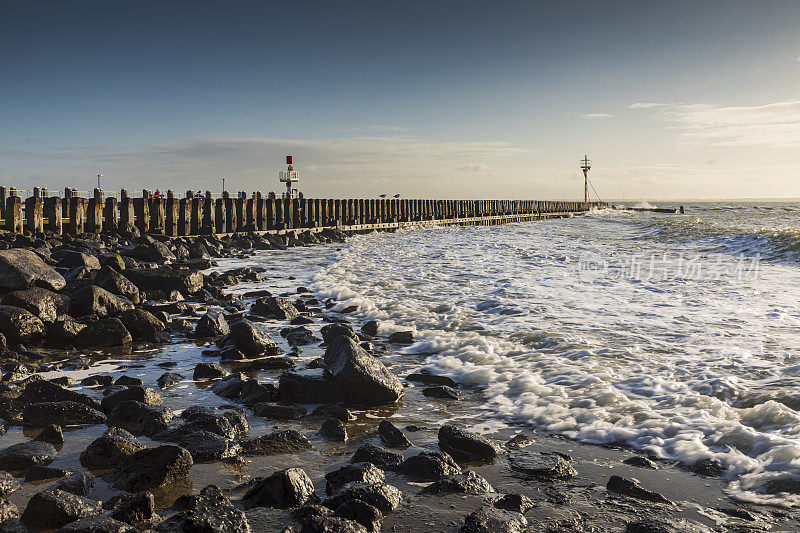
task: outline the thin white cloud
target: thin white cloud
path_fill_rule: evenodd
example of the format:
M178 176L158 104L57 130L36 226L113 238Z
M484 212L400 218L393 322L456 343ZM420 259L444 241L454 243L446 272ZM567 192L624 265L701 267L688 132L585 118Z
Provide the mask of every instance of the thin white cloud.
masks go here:
M477 162L470 162L465 164L458 167L457 170L461 171L474 172L487 172L489 169L489 167L483 163Z
M704 104L633 103L629 109L643 109L656 110L659 117L681 131L683 140L695 143L702 143L715 146L800 146L800 100L791 100L756 106L723 106Z
M401 132L410 131L411 128L402 126L394 125L370 125L369 129L376 131L395 132Z
M603 119L612 118L613 116L612 114L602 113L587 113L589 114L585 114L581 115L581 118L586 119Z

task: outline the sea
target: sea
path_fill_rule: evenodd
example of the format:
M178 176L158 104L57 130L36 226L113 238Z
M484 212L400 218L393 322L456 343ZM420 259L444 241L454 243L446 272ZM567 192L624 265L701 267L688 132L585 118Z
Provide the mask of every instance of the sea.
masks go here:
M729 496L741 501L790 507L800 504L800 213L800 202L742 202L684 203L685 215L601 209L579 217L496 226L429 227L354 236L344 244L273 256L269 264L294 282L304 281L319 298L334 301L333 311L346 310L361 321L377 319L382 333L411 329L416 341L402 351L416 355L423 370L450 377L482 394L487 415L499 422L532 428L585 443L622 446L691 467L701 461L719 468Z

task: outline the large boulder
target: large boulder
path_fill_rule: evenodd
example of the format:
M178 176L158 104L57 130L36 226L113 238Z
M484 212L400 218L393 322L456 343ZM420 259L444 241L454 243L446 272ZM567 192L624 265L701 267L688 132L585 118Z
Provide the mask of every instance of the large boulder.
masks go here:
M82 464L90 468L106 468L115 466L129 456L145 448L145 446L129 432L121 428L113 427L105 431L102 436L93 441L80 456L80 460Z
M385 482L385 474L383 470L368 462L357 463L345 465L337 470L326 473L325 477L326 483L326 493L331 494L336 492L348 483L352 482L371 483Z
M196 463L218 461L222 459L236 456L240 450L240 446L237 442L230 440L211 432L201 430L185 434L178 439L177 444L189 451L195 464Z
M106 416L101 412L83 404L71 401L61 401L59 402L45 402L33 403L26 405L23 411L23 422L28 425L43 426L54 424L62 426L68 426L102 424L106 422Z
M93 314L99 317L115 316L129 309L134 309L133 303L125 297L116 295L95 285L88 285L75 292L72 301L72 314L75 316L83 316Z
M105 265L96 273L93 284L102 288L113 294L125 297L133 303L136 304L140 303L141 299L139 290L136 285L109 265Z
M326 507L334 510L347 501L357 499L369 504L377 508L383 513L390 513L399 505L402 495L401 491L395 487L383 482L368 483L354 482L350 482L337 491L334 495L326 499L323 503Z
M460 529L458 533L493 533L501 531L505 533L521 533L526 530L528 523L527 519L522 515L518 513L489 506L485 506L480 509L472 513L465 517L464 524Z
M572 462L568 457L557 453L547 452L538 452L521 449L519 450L511 450L508 455L509 466L516 472L524 475L542 480L563 480L570 479L578 474L573 467Z
M91 270L96 270L100 268L100 261L93 255L73 250L66 249L62 249L53 253L51 257L57 261L58 261L57 266L66 269L72 269L80 267L85 267Z
M351 463L368 462L384 470L397 471L404 462L403 456L374 445L368 442L357 449L351 458Z
M313 444L303 435L297 431L293 430L280 430L271 433L250 439L245 440L241 442L242 452L247 455L275 455L291 453L295 453L311 449Z
M148 448L137 452L125 458L112 472L111 477L114 487L130 492L138 492L181 481L187 480L189 471L193 465L192 455L186 449L173 445L164 445L154 448Z
M252 356L264 354L269 355L274 355L279 354L281 350L268 334L248 320L244 319L240 319L230 325L229 340L243 353L247 355Z
M57 533L137 533L138 530L126 523L107 516L95 515L79 519L64 526L57 531Z
M76 337L82 330L86 328L86 324L78 321L69 316L65 316L57 320L50 326L47 335L47 343L51 345L64 345L74 342Z
M67 283L61 275L48 265L33 251L22 249L9 249L0 251L0 291L5 292L25 289L32 286L37 286L56 291L63 289Z
M162 290L167 291L176 290L185 296L193 294L203 289L204 279L202 272L179 268L161 267L154 269L126 269L125 275L129 280L135 284L140 291L158 291Z
M172 252L166 245L150 236L145 235L142 239L143 242L136 246L132 253L133 256L143 261L163 263L176 260L176 256Z
M413 480L419 482L438 481L461 473L461 468L448 454L440 452L421 452L420 454L406 458L400 467L401 472Z
M4 335L9 344L31 343L36 342L42 339L46 332L46 328L43 322L33 314L23 308L6 305L0 305L0 334Z
M269 477L257 479L248 491L243 495L242 502L246 508L261 507L271 507L284 508L297 507L304 504L314 496L314 486L311 480L303 470L298 468L290 468L275 472Z
M51 381L45 380L35 380L27 384L20 395L17 399L25 404L41 402L52 402L71 401L79 403L98 410L100 409L100 403L86 394L67 389Z
M117 405L123 402L132 400L138 402L148 405L160 405L162 402L162 397L155 389L138 386L131 386L111 393L102 399L101 404L103 411L107 413L111 412Z
M110 427L118 427L126 430L135 435L144 435L150 437L165 431L173 417L172 411L162 406L153 406L132 400L122 402L115 406L108 416L107 423Z
M324 360L332 375L333 380L341 387L347 400L352 403L373 406L394 403L403 397L403 387L398 378L392 373L377 359L368 354L355 340L347 336L339 336L332 341L325 353Z
M209 432L228 439L243 438L249 430L249 425L244 414L235 410L215 410L202 406L194 406L183 411L180 418L185 422L177 427L153 435L154 440L167 441L177 441L186 435L200 431Z
M151 492L141 492L134 495L124 494L119 495L109 500L103 504L104 509L111 511L108 515L112 518L133 525L148 525L160 519L155 508L155 498Z
M118 317L106 317L101 319L91 322L76 335L74 341L76 345L87 347L106 347L123 346L132 342L132 337Z
M467 462L487 462L492 460L498 455L498 448L490 441L482 436L462 429L452 425L444 425L439 430L438 435L439 447L458 461Z
M160 342L168 339L168 335L164 333L166 327L164 323L151 313L143 309L131 309L120 313L119 318L134 340L141 341Z
M423 493L440 495L441 496L449 494L484 494L495 491L492 487L484 478L472 471L468 471L461 474L456 474L435 482L423 489Z
M68 307L68 299L58 293L39 287L31 287L24 290L11 292L2 299L2 305L12 306L24 309L34 315L46 324L52 324L57 318L66 314Z
M40 441L30 441L13 445L0 450L0 469L14 472L25 470L35 466L44 466L50 464L57 458L58 454L56 449L52 444Z
M295 307L288 299L279 297L267 297L257 299L252 305L250 311L253 314L269 318L281 320L290 320L299 316L299 312Z
M35 494L30 500L21 518L23 522L31 526L50 529L56 528L70 523L81 518L102 513L102 508L99 502L64 491L58 490L48 490Z
M223 313L215 310L210 310L198 320L195 329L195 335L198 337L218 337L229 334L230 329L228 323Z
M326 404L342 402L345 398L344 392L338 384L334 383L327 369L306 369L294 371L287 371L281 374L279 381L279 398L284 402L315 404Z
M160 523L154 530L164 533L185 533L189 532L216 533L249 533L251 529L245 513L235 507L231 501L215 485L209 485L201 490L199 495L183 496L174 503L181 511Z

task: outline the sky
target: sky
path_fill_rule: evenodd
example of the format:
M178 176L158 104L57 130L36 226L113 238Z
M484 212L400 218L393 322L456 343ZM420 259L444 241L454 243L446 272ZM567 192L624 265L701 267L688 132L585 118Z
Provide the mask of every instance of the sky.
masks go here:
M613 2L535 1L271 2L0 0L0 184L26 189L34 187L91 189L102 172L104 189L220 190L225 176L228 190L282 190L277 178L286 154L293 154L306 197L374 197L380 194L440 198L582 199L584 184L578 161L586 154L594 162L589 178L601 199L800 198L800 1Z

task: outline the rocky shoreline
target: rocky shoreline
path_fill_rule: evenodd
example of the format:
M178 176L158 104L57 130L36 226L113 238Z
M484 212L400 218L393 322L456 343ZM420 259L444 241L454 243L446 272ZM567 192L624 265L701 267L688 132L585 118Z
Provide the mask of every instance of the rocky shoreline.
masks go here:
M347 308L334 312L335 301L319 301L308 289L232 291L234 287L267 282L281 273L268 272L269 254L286 248L342 242L349 236L334 229L259 236L161 238L136 235L133 227L128 237L97 235L36 239L20 235L0 235L0 345L3 349L0 456L0 531L126 532L130 531L195 532L295 531L300 532L425 531L627 531L634 532L796 529L795 512L727 501L714 463L695 464L694 472L630 451L581 445L505 424L494 426L481 418L482 393L420 370L421 359L401 350L415 341L412 331L385 331L377 321L356 322ZM261 266L214 267L220 261L243 262L255 254Z

